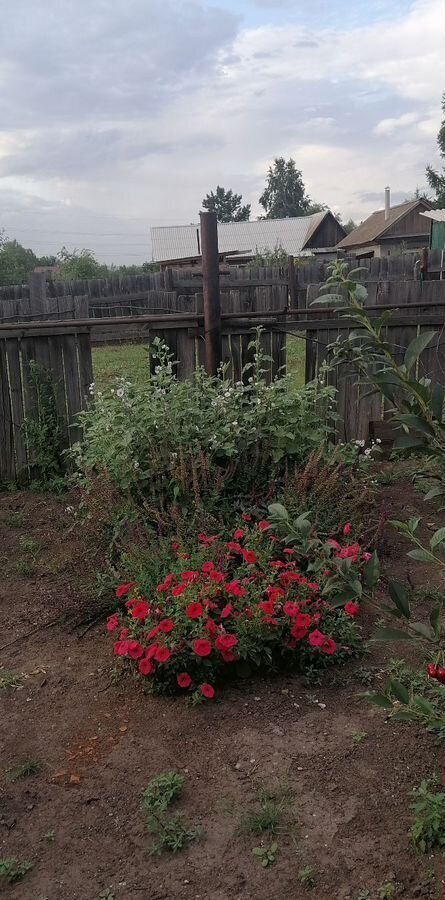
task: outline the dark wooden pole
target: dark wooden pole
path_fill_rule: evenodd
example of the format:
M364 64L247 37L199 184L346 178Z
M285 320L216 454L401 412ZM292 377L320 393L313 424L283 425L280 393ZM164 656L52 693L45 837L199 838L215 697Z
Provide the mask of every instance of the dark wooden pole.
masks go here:
M424 247L421 251L421 263L420 267L421 277L422 280L427 280L428 276L428 248Z
M221 312L217 217L215 212L200 212L202 260L203 286L203 304L205 347L205 367L208 374L216 375L222 359L221 338Z
M288 304L291 309L295 309L297 306L296 283L295 276L295 265L293 256L289 256L288 261Z

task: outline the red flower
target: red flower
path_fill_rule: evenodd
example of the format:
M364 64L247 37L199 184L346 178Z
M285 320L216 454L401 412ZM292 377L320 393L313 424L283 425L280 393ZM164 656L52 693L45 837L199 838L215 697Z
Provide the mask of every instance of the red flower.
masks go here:
M183 594L186 589L187 585L184 581L182 583L174 587L171 592L173 597L174 596L179 596Z
M238 640L236 636L232 634L223 634L218 637L215 642L215 647L222 652L226 652L232 649L238 644Z
M191 602L186 608L186 614L188 618L192 619L196 619L203 615L204 609L201 603L197 602Z
M249 514L242 514L241 518L246 522L251 522L252 520L252 516Z
M232 604L228 604L222 609L221 614L221 619L225 619L229 617L231 614L233 610L233 608Z
M205 544L205 545L209 545L216 540L217 540L217 536L208 536L204 533L200 533L199 535L198 533L198 538L199 542Z
M122 640L115 642L113 646L113 651L115 655L123 656L127 655L128 646L126 641Z
M235 652L231 650L227 651L222 651L221 654L222 658L224 662L229 663L233 662L237 660L237 656Z
M252 551L250 551L246 549L242 550L242 555L244 559L244 561L248 564L254 564L257 562L257 558L256 554Z
M157 653L160 646L158 643L154 643L146 650L146 654L145 655L147 659L151 659L154 658Z
M157 626L153 627L149 633L147 635L147 640L149 641L158 634L160 629L159 625L158 624Z
M171 586L175 578L174 574L170 574L168 575L167 575L163 582L157 586L157 591L160 592L164 592L168 590Z
M266 520L261 520L258 524L258 526L259 530L263 532L267 530L271 527L271 523Z
M243 529L240 528L236 530L235 529L234 536L235 541L239 541L239 540L243 539L245 533Z
M306 626L294 625L291 630L291 636L297 640L305 639L308 630Z
M363 553L363 559L366 563L367 562L371 559L372 555L372 554L368 552L364 552L366 553Z
M171 653L166 646L158 645L155 655L155 660L162 663L167 662L171 655Z
M309 635L308 641L311 647L322 647L326 641L326 637L323 633L318 630L313 630Z
M164 633L169 633L173 630L174 626L174 623L172 619L167 618L160 621L158 626L160 631Z
M140 601L132 607L131 613L132 617L140 620L144 620L150 612L150 607L146 601Z
M243 588L238 580L225 584L225 589L228 594L235 597L241 598L246 595L246 590Z
M323 577L328 578L331 576L331 573L329 569L325 569L322 574L323 574Z
M214 569L209 573L209 578L216 583L220 583L224 580L224 576L225 577L223 573Z
M258 607L267 615L273 615L273 614L275 610L275 604L273 600L266 600L268 601L263 601L258 604Z
M298 627L302 627L306 628L310 626L312 620L310 615L303 613L299 613L295 618L294 625Z
M199 572L195 571L184 571L181 573L181 577L182 581L189 583L193 583L195 581L199 578Z
M195 654L201 657L205 657L211 654L212 647L209 641L205 639L196 639L193 643L192 647Z
M171 547L173 551L173 552L177 552L179 550L179 546L180 546L178 542L173 542L171 543Z
M128 637L129 633L129 629L127 628L122 628L119 636L121 641L126 639Z
M337 647L336 642L331 638L327 638L321 649L322 652L327 655L333 655Z
M213 687L209 684L207 683L202 684L200 688L202 695L208 699L213 699L215 695L215 691Z
M107 631L111 632L115 630L118 626L119 623L118 614L116 613L108 617L107 621L106 626Z
M283 605L283 613L290 617L295 617L299 613L300 607L298 603L289 601Z
M266 590L266 594L269 600L271 600L275 603L281 598L285 596L285 592L281 588L269 586Z
M152 673L152 665L149 659L145 658L140 660L138 667L139 670L142 675L147 676Z
M351 533L352 529L352 524L349 522L348 522L344 525L343 530L343 535L345 536L347 536Z
M191 676L187 673L182 673L177 676L177 682L180 688L186 689L187 688L191 685L192 681L192 680Z
M359 604L354 602L355 601L349 601L345 604L344 608L344 612L348 615L352 617L356 616L359 612L360 608Z
M278 560L273 560L269 562L270 567L278 569L285 568L285 563L282 562L284 561Z
M204 627L207 633L212 637L218 634L218 628L215 623L212 619L209 619L206 623Z
M335 549L339 551L341 550L341 546L336 540L330 539L327 542L328 545L334 549Z
M294 553L296 552L294 549L290 548L284 548L283 550L283 554L290 555L296 554Z
M128 583L122 584L116 589L116 597L121 598L129 593L130 590L136 586L136 582L132 582Z
M208 562L204 562L201 568L202 568L202 572L206 574L210 573L215 567L213 562L207 561Z
M239 553L243 552L242 551L241 545L237 542L235 541L231 541L226 543L226 547L232 552Z

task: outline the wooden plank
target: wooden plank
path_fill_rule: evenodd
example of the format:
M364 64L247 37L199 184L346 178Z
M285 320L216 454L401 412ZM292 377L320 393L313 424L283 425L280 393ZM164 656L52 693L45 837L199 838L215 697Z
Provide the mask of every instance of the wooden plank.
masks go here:
M5 484L14 482L16 477L16 469L14 447L14 438L13 417L11 408L9 388L9 377L6 350L6 345L4 340L0 340L0 483Z
M76 335L67 335L60 338L62 350L64 370L65 400L67 412L69 440L71 446L82 438L81 428L74 424L77 416L83 407L78 358L78 340Z
M24 431L23 432L24 415L22 381L20 346L20 340L8 338L4 343L6 348L7 363L9 375L9 392L16 467L16 474L19 484L29 474Z

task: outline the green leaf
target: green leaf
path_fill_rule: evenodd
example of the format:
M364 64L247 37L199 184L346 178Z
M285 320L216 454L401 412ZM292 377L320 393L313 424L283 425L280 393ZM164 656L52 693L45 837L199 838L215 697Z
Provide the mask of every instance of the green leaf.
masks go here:
M368 292L366 288L363 284L357 283L355 289L355 295L356 299L360 302L365 302L368 296Z
M408 552L410 553L406 554L411 558L417 561L426 562L434 562L435 558L433 554L421 548L418 548Z
M388 689L394 696L398 701L408 706L409 700L409 693L406 687L399 681L393 678L388 685Z
M287 521L289 519L289 515L287 510L283 505L278 503L273 503L268 508L269 514L275 518L283 519Z
M433 705L424 698L418 695L414 695L412 701L412 705L417 709L426 715L436 715L436 710Z
M411 434L402 434L397 437L393 445L393 449L412 449L422 447L424 446L424 441L419 437L412 436Z
M437 486L430 489L424 497L424 501L428 501L437 497L445 494L445 486Z
M426 421L418 416L411 414L403 414L401 415L397 415L397 421L401 423L409 428L413 428L431 437L434 437L435 433L431 425Z
M432 410L435 417L441 423L443 419L443 414L445 399L445 387L439 384L435 384L432 390Z
M362 274L363 273L368 273L368 271L367 267L357 267L357 268L350 270L348 274L349 279L354 280L357 276Z
M261 857L263 856L265 851L260 847L256 847L252 849L252 854L256 856Z
M392 719L394 721L412 721L416 719L416 715L414 711L407 709L399 709L394 712Z
M404 364L408 373L416 363L418 358L435 336L437 332L431 331L433 332L424 332L417 336L409 345L406 351L404 359Z
M391 701L385 694L381 693L368 693L364 696L372 703L382 708L390 709L393 705Z
M345 299L342 295L331 293L320 296L311 302L310 306L318 305L322 305L341 306L345 307Z
M408 590L404 585L396 581L390 581L388 584L389 593L392 601L399 611L406 619L410 619L410 607Z
M418 622L416 623L412 623L411 626L412 630L413 630L421 636L430 641L434 640L436 636L434 630L429 626L422 623Z
M440 543L445 539L445 527L442 527L435 532L432 537L430 541L430 546L432 550Z
M377 629L372 639L372 640L376 641L391 640L410 640L412 639L410 635L400 630L385 626Z
M380 566L377 553L374 551L371 557L366 564L363 571L363 579L366 586L370 589L374 588L378 582L380 577Z

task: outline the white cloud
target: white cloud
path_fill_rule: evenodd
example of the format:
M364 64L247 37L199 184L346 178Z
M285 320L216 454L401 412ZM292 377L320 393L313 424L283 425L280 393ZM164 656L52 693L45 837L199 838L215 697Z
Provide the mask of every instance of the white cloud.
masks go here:
M150 225L195 221L203 195L218 183L243 192L255 215L268 164L277 155L294 156L313 198L327 203L347 217L362 218L377 205L364 195L379 196L388 182L395 194L411 192L423 183L426 162L437 163L436 136L439 126L441 93L445 85L444 16L443 0L413 0L409 12L394 7L394 17L355 27L339 16L339 28L324 28L322 19L316 29L295 24L246 27L233 15L207 0L120 0L91 6L86 0L43 0L37 9L31 0L17 0L3 28L1 75L0 189L41 199L42 218L48 218L46 202L49 198L60 210L56 240L65 241L64 229L82 231L89 216L103 222L108 215L121 222L122 232L149 230ZM4 217L8 231L28 225L22 209L17 216ZM132 261L118 243L101 255ZM34 223L40 212L33 202ZM102 244L99 225L96 247Z

